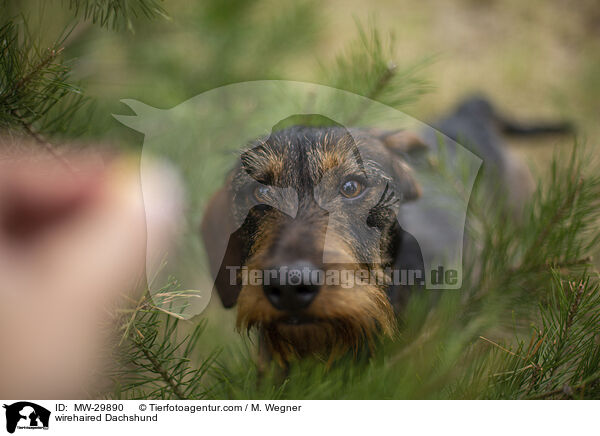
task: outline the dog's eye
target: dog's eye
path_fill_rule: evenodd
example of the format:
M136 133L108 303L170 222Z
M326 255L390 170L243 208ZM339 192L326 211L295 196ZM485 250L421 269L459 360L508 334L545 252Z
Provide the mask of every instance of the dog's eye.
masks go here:
M346 180L342 185L340 189L340 193L347 198L355 198L359 196L364 190L364 186L359 182L355 180Z
M257 201L265 201L268 197L271 191L269 187L267 186L262 185L258 185L254 190L253 194Z

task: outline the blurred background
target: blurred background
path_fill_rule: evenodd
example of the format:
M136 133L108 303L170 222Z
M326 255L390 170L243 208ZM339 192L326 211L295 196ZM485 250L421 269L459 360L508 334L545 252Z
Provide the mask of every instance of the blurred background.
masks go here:
M29 127L52 143L103 144L137 155L143 144L143 135L120 124L112 115L133 113L119 100L132 99L166 110L214 87L249 80L278 79L314 82L337 86L360 94L379 98L344 69L357 64L348 63L362 28L379 31L377 61L394 62L406 76L412 91L393 105L422 122L436 119L452 108L461 98L476 92L486 94L502 113L521 120L564 119L574 123L578 134L593 151L600 129L600 6L596 0L567 1L471 0L402 0L344 1L206 0L187 2L146 0L132 3L143 5L124 18L122 13L102 12L94 16L93 1L57 1L16 0L2 2L2 20L20 24L22 34L38 42L37 48L62 47L61 62L70 69L67 79L75 87L42 118L34 120ZM554 148L571 148L572 138L511 139L509 146L542 177L546 176ZM215 297L208 309L208 333L202 338L206 350L223 343L245 346L234 328L235 312L223 310ZM11 128L12 116L5 103L0 118L2 129ZM44 119L63 114L68 106L73 108L61 123L45 124ZM7 88L0 90L0 95L7 95ZM1 61L9 63L6 52Z
M377 0L366 3L358 1L224 1L208 0L195 2L157 1L168 18L158 15L149 20L141 14L116 30L85 21L76 25L65 42L64 57L72 63L72 80L80 84L96 106L93 117L85 120L85 112L81 113L86 138L117 141L127 146L138 146L142 141L114 121L109 114L127 112L118 100L131 97L161 109L172 107L208 89L234 82L262 79L280 79L323 82L324 74L357 36L356 22L377 27L384 41L393 41L390 57L401 66L420 65L419 77L428 81L427 93L402 110L425 122L447 110L467 93L483 91L505 112L520 118L564 118L575 121L582 136L595 137L600 113L600 7L595 0L583 0L576 5L563 0L522 2L517 0L393 1ZM24 13L29 17L31 33L39 34L49 46L73 21L74 12L58 1L43 2L28 0L8 3L2 14ZM534 164L548 155L546 148L518 147Z

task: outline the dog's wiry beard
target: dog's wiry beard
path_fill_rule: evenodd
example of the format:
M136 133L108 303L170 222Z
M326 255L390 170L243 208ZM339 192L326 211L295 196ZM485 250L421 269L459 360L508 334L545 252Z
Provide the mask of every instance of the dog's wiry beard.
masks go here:
M382 335L392 336L396 327L393 310L384 291L377 286L362 284L348 289L337 287L327 287L320 294L314 304L304 315L310 321L302 324L287 324L285 315L273 309L263 295L259 286L245 286L241 293L238 302L237 329L251 331L254 327L261 331L271 352L281 361L289 361L296 357L314 355L331 359L348 352L356 352L362 347L372 348L377 337Z
M385 295L377 289L372 289L369 303L350 313L346 311L341 317L329 317L317 320L310 324L296 326L279 323L272 323L263 327L266 341L275 354L287 361L294 357L303 357L309 355L316 355L331 359L338 357L350 351L356 354L361 347L365 346L372 350L376 338L381 334L386 334L391 336L394 330L393 313ZM369 292L364 289L359 292Z

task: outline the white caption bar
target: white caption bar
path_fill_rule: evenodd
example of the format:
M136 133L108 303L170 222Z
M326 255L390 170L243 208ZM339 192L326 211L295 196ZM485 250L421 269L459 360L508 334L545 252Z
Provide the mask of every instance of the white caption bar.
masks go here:
M279 434L291 435L392 434L419 434L502 435L516 431L520 434L563 434L596 433L598 401L530 401L526 402L508 401L154 401L46 401L8 400L0 402L6 407L0 410L0 434L39 435L35 430L44 430L42 435L90 435L125 434L164 435L175 431L177 435L192 434L262 435Z

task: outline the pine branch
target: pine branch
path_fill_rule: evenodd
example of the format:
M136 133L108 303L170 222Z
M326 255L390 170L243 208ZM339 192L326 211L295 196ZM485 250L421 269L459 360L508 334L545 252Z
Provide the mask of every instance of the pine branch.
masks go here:
M158 17L169 18L167 12L161 5L162 1L158 0L68 0L68 7L73 11L75 15L81 17L85 20L91 20L94 24L98 23L103 27L111 27L115 30L124 27L131 31L134 29L133 20L142 16L151 19Z
M562 395L567 398L573 398L575 393L583 391L586 387L599 381L600 381L600 376L595 376L575 386L570 386L566 383L563 387L547 392L541 393L537 395L530 397L530 399L546 399L558 395Z
M395 108L400 109L413 102L419 97L430 89L429 83L419 77L419 73L425 64L424 62L411 66L400 68L394 60L395 54L392 34L385 42L373 22L366 28L357 21L358 36L357 40L350 44L346 50L336 58L333 66L323 66L325 84L355 93ZM348 125L354 125L360 121L365 122L362 118L367 111L369 104L363 103L352 111L344 121Z
M555 273L554 280L554 288L548 302L541 305L540 312L543 328L535 331L526 350L523 341L519 341L516 351L498 345L497 349L504 353L500 369L494 374L490 392L485 398L499 397L504 398L528 398L537 399L551 397L561 394L572 397L577 393L583 396L585 387L593 386L600 377L600 356L595 338L600 334L600 295L598 283L591 283L589 278L581 279L576 286L570 283L567 289L563 284L563 280ZM523 361L528 365L522 368Z
M394 63L389 63L387 67L381 74L379 78L375 83L371 91L367 93L366 97L370 100L377 100L381 95L388 85L393 78L398 67ZM368 107L367 105L362 105L347 121L347 125L356 125L360 121Z
M151 351L147 349L141 341L136 341L136 346L140 349L143 354L150 362L155 373L159 374L162 379L170 388L173 393L177 399L182 400L187 399L181 391L179 387L172 378L167 371L160 363L158 359L153 354Z
M564 217L572 210L582 186L582 181L580 178L575 184L575 188L570 191L562 203L556 209L542 229L541 231L524 256L524 261L525 263L532 259L537 258L536 253L539 253L540 248L546 243L549 236ZM524 267L528 269L532 267Z
M194 356L198 352L197 345L206 323L201 322L193 326L167 314L162 310L154 306L150 295L145 295L123 323L123 338L121 342L121 369L114 374L117 381L118 391L114 393L114 398L196 399L205 397L207 392L203 384L204 377L212 367L219 351L211 352L196 365ZM180 333L184 333L183 339L177 339Z
M564 327L563 336L565 337L568 335L569 331L573 324L575 317L578 312L585 288L584 287L584 283L581 281L579 285L578 285L574 300L573 300L569 309L568 316ZM572 288L572 292L574 292Z
M63 49L60 45L68 34L67 32L51 47L46 50L40 50L39 45L28 32L26 24L21 28L12 22L8 22L0 27L0 129L9 130L19 130L31 137L53 155L60 159L58 154L44 135L63 131L72 113L81 108L85 102L78 87L69 83L70 67L60 59ZM59 107L58 103L66 105L64 109Z
M59 50L49 49L49 54L39 62L39 64L34 66L30 72L26 76L21 78L14 86L14 87L17 92L37 75L38 75L47 68L50 63L63 51L63 47L58 49Z

